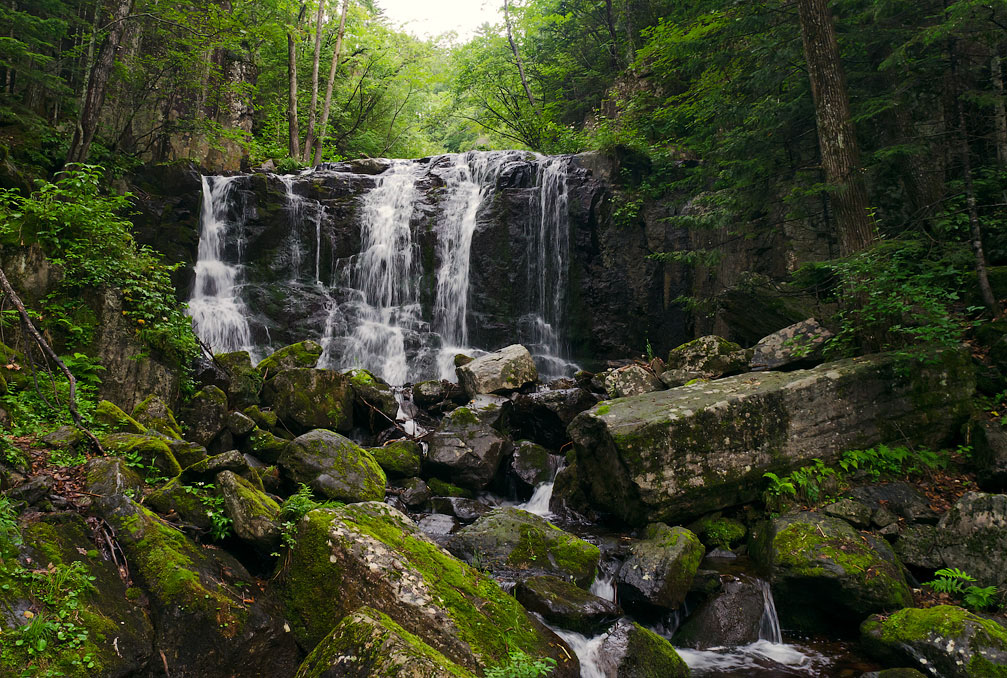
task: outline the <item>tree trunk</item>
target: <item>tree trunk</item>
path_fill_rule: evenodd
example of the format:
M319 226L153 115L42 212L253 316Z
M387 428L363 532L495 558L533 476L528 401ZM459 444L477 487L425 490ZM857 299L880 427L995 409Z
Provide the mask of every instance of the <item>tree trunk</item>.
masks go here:
M350 0L343 0L341 15L337 34L337 38L330 67L327 83L326 95L322 114L315 144L315 156L312 164L317 165L321 163L322 157L322 148L330 113L334 82L340 59L347 14Z
M519 72L520 78L530 105L536 113L538 109L527 79L522 59L521 59L518 48L514 39L511 26L509 11L509 0L504 0L504 7L505 21L508 39L514 55Z
M869 214L866 187L861 171L858 145L852 120L844 71L840 59L839 49L832 17L827 0L797 0L801 30L810 83L816 110L817 127L823 167L827 181L835 187L833 199L842 257L867 249L875 240L875 231Z
M289 137L288 152L290 157L297 158L299 154L299 135L297 102L298 96L297 81L296 42L292 31L287 33L288 48L288 74L289 84L288 115Z
M1005 106L1005 86L1002 69L1002 60L1000 54L1000 46L996 45L991 60L991 76L995 97L994 111L995 121L995 132L998 166L1002 171L1007 169L1007 106Z
M99 51L90 73L84 95L76 129L67 156L67 163L83 162L87 159L90 147L97 129L109 79L115 63L117 51L126 27L126 19L132 11L133 0L116 0L110 22L108 36Z
M312 91L307 132L302 157L304 163L310 162L310 153L312 146L315 126L319 84L319 66L322 36L323 14L325 0L318 0L319 4L317 12L312 77Z

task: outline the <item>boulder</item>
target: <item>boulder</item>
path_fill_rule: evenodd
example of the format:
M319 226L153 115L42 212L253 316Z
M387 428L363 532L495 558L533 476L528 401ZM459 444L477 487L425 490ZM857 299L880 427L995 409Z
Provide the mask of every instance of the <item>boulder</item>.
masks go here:
M227 428L233 436L240 439L247 436L256 428L257 424L252 418L241 412L233 411L228 414L226 421Z
M900 531L898 536L893 545L893 549L903 563L908 566L923 569L934 570L942 568L944 563L939 546L937 528L931 525L912 525Z
M146 435L123 433L105 435L99 440L107 453L118 455L131 462L142 463L150 469L154 469L169 478L175 477L181 473L181 468L167 444L161 439Z
M627 619L622 619L614 626L601 643L598 654L600 667L607 678L687 678L690 674L689 668L668 641L655 633Z
M430 478L427 482L430 490L435 497L459 498L474 499L475 493L469 489L463 488L438 478Z
M729 550L737 546L745 537L748 531L745 525L739 521L715 513L704 517L688 526L688 529L696 535L708 550L721 549Z
M257 406L253 405L245 408L242 412L256 423L256 425L265 430L273 431L277 428L279 421L276 413L271 410L264 410Z
M211 456L183 470L183 474L188 478L201 478L208 480L216 477L219 472L230 471L249 477L254 477L253 471L244 455L237 450L230 450L218 455Z
M389 477L400 478L419 475L422 466L423 456L420 444L409 440L395 440L381 447L367 448L369 452Z
M429 445L427 459L432 470L447 477L454 484L477 490L485 488L495 476L501 461L511 448L511 441L484 422L471 410L460 406L445 416L438 428L427 440Z
M132 414L133 419L146 428L155 430L173 439L177 440L182 438L180 427L172 411L162 399L155 395L150 395L134 408Z
M510 459L510 474L516 481L522 494L530 496L530 494L538 484L552 481L556 472L562 461L562 457L551 454L545 447L526 440L515 442L513 454Z
M228 414L228 401L227 396L220 388L211 385L205 387L194 395L187 406L183 411L183 420L186 426L186 439L209 448L212 443L225 428Z
M323 346L313 341L309 340L290 345L280 349L258 363L256 369L267 379L282 371L299 368L315 368L323 352Z
M97 405L93 415L96 422L112 432L142 434L146 433L146 428L114 404L106 400L102 400Z
M617 603L600 598L565 580L549 575L542 575L529 578L518 583L515 592L516 598L527 610L539 614L552 625L580 633L588 637L592 637L609 626L623 614Z
M252 364L250 355L246 350L228 353L214 354L214 362L222 367L225 375L225 380L217 385L226 391L227 400L231 407L238 410L258 404L259 394L263 384L262 374Z
M997 421L989 421L983 416L976 416L969 422L968 433L973 450L971 459L976 469L977 481L980 488L988 492L1001 492L1007 490L1007 429Z
M300 368L282 372L272 379L269 385L272 396L272 404L280 421L291 430L302 434L313 429L325 428L345 432L353 428L353 391L348 382L341 374L330 370Z
M456 384L445 380L432 380L415 384L412 388L412 400L420 408L434 412L452 408L456 405L464 403L467 399L463 388Z
M110 500L96 502L92 510L112 527L130 568L130 574L149 599L155 630L155 646L160 651L151 666L167 665L173 678L200 678L213 675L225 675L237 678L293 675L300 659L292 635L286 631L282 612L272 594L252 585L254 579L237 560L221 550L200 547L145 508L123 496Z
M324 429L318 429L300 436L289 443L277 462L287 477L294 482L307 484L317 493L327 498L346 502L379 501L384 498L386 478L381 468L368 452L343 436Z
M671 610L681 605L691 586L705 552L704 547L693 533L682 527L670 527L660 522L647 526L641 540L635 541L630 547L628 556L617 574L617 585L620 600L627 606L636 605L652 606Z
M72 426L60 426L52 432L42 437L40 441L50 448L62 450L71 450L77 447L84 439L84 434L79 430Z
M803 512L780 517L763 525L753 537L752 557L768 571L781 622L790 627L813 631L848 622L856 622L873 613L901 608L912 604L913 599L900 562L886 542L867 533L860 533L842 520L810 512Z
M490 394L477 394L464 406L470 411L482 422L499 431L504 431L509 428L510 416L513 405L509 398L503 396Z
M726 577L719 593L703 602L686 620L675 633L673 641L676 646L705 650L712 647L731 647L745 645L756 642L761 638L763 618L766 605L765 598L768 586L765 582L748 578Z
M666 365L668 370L677 371L694 375L691 378L714 379L747 371L750 353L737 344L717 336L708 335L686 343L670 351Z
M365 369L355 369L348 372L344 375L349 381L354 397L356 422L368 422L368 428L372 431L380 431L390 427L396 419L399 407L395 394L389 385Z
M385 678L475 678L475 674L457 665L415 635L407 631L388 616L369 607L363 607L342 620L330 634L315 647L300 667L295 678L367 678L378 676Z
M584 588L588 587L595 577L600 555L598 547L560 529L541 517L513 507L497 508L455 534L446 546L450 552L470 564L487 570L499 576L515 575L550 574L572 581Z
M432 494L425 481L417 477L402 480L402 491L399 496L402 501L409 509L416 509L425 506L432 499Z
M280 542L279 505L261 490L243 478L230 471L224 471L216 475L216 485L224 500L224 506L227 516L231 518L235 535L261 552L268 554L277 549Z
M995 585L1003 589L1007 583L1007 495L978 493L966 493L941 519L937 527L936 542L944 566L959 568L976 578L979 586Z
M425 516L419 520L417 524L420 530L440 543L442 542L444 538L453 533L460 527L460 522L454 517L449 515L436 513Z
M144 498L145 505L162 516L170 516L174 523L180 522L187 528L194 528L208 534L213 524L207 506L203 503L201 494L209 490L183 484L182 477L176 477L155 490Z
M296 545L291 549L289 563L278 585L285 600L292 630L302 647L311 648L330 635L334 623L366 605L390 617L398 625L470 672L503 663L511 650L521 650L533 656L547 655L558 659L557 678L578 676L579 668L571 652L489 577L448 554L423 534L409 518L386 504L371 502L345 506L340 509L320 509L309 512L298 524Z
M527 384L534 383L538 378L538 373L531 355L525 347L520 345L512 345L496 352L487 354L457 368L460 383L470 397L480 394L506 393L518 390Z
M930 506L929 500L918 490L907 482L900 482L863 485L848 491L847 496L867 507L871 512L871 523L878 527L885 527L890 519L882 514L887 513L902 519L908 524L917 523L936 524L939 516Z
M604 379L604 387L609 398L618 398L634 396L661 390L666 388L660 379L651 371L640 365L632 365L610 371Z
M256 427L250 433L241 443L241 451L267 463L276 463L289 441L283 439L266 430Z
M777 370L781 368L807 367L821 362L824 344L835 335L812 318L792 325L766 336L754 346L749 366L754 370Z
M886 617L872 616L861 624L861 638L865 647L882 662L906 665L916 665L923 673L944 678L990 678L1007 674L1007 629L997 623L953 606L942 605L927 609L906 608Z
M568 442L567 427L576 415L597 404L598 397L581 387L537 392L517 395L513 402L514 411L510 425L515 436L528 439L552 449L558 449Z
M180 465L183 469L187 468L204 460L209 456L206 448L200 444L183 440L165 439L165 442Z
M954 433L966 415L974 385L970 363L962 352L946 352L936 364L925 364L907 373L894 355L882 355L837 361L808 370L741 375L603 403L577 416L570 428L585 491L596 507L635 525L660 520L672 523L757 499L764 484L763 474L771 471L783 475L818 458L828 462L847 449L865 449L889 440L910 438L921 444L937 446Z
M460 497L446 497L440 496L432 498L431 503L434 512L452 516L464 523L472 523L493 510L491 506L475 499Z
M85 464L85 481L88 492L99 497L111 497L127 495L140 496L144 485L143 479L119 457L111 456L107 457L95 457Z

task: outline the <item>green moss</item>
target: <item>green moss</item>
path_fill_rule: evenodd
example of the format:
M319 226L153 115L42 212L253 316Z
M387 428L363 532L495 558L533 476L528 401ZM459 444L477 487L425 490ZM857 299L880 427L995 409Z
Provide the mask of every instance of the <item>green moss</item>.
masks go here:
M710 516L706 516L690 526L690 530L696 534L707 547L713 549L718 548L729 549L743 540L747 533L746 527L738 521L723 517L718 514Z
M109 431L126 433L141 434L146 433L146 428L114 404L106 400L102 400L96 407L93 415L96 422Z
M260 517L271 521L276 519L280 512L280 507L276 502L246 479L233 473L234 485L239 499L251 518Z
M177 440L181 440L181 429L171 409L156 395L151 395L136 406L132 413L132 417L146 427L157 431Z
M619 675L630 675L636 678L687 678L690 674L688 666L667 640L634 622L633 627L629 634L625 662L619 666Z
M603 416L609 413L611 409L611 405L606 403L599 406L595 410L594 414L598 416Z
M473 491L460 487L438 478L432 478L426 482L434 496L445 497L474 498Z
M323 351L323 347L313 341L303 341L280 349L260 362L256 367L259 373L265 377L271 376L283 369L304 368L314 368Z
M446 417L450 422L449 426L463 427L470 426L477 426L481 423L479 419L473 411L466 407L458 407L449 413Z
M359 387L377 386L379 384L374 377L369 371L362 369L355 369L348 372L347 375L349 378L352 385Z
M264 429L273 429L277 427L278 423L278 418L275 412L268 410L263 410L258 407L253 405L244 409L243 413L248 416L260 427Z
M400 440L381 447L367 448L367 450L375 460L387 474L399 477L417 476L420 472L422 463L422 452L418 443L406 440Z
M140 460L147 465L152 465L162 472L166 477L174 477L180 474L182 470L170 448L163 440L145 435L125 433L118 433L105 436L100 440L106 452L120 456L132 464Z

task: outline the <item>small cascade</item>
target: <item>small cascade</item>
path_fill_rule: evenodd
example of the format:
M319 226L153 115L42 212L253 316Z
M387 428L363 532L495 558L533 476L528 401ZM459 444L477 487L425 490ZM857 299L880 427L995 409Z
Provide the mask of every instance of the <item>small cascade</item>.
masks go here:
M550 480L542 483L536 486L530 499L524 504L517 507L526 511L548 519L554 516L550 509L550 504L554 489L556 478L565 465L561 461L553 471Z
M770 585L766 580L761 579L757 579L756 582L762 592L764 605L763 610L763 615L760 624L759 640L763 640L776 644L780 644L783 642L781 629Z
M204 177L202 179L202 205L200 219L200 233L193 291L188 310L197 335L216 352L253 350L247 310L240 296L239 276L242 251L242 230L244 214L241 206L234 204L234 189L241 177ZM225 262L225 250L229 240L236 244L236 263ZM231 212L237 212L237 217L232 219Z
M607 633L590 638L576 632L550 627L575 653L580 664L580 678L606 678L607 674L602 665L601 645L607 637Z
M311 223L314 227L314 251L313 274L310 279L317 285L321 285L320 274L321 225L324 214L324 207L316 201L307 198L297 193L294 187L299 175L278 175L279 179L285 188L286 208L291 226L288 248L290 255L290 283L297 283L307 276L303 269L305 256L310 253L305 246L305 226Z
M595 579L590 588L590 593L602 599L614 602L616 601L616 588L614 583L615 577L613 573L603 574L600 573Z

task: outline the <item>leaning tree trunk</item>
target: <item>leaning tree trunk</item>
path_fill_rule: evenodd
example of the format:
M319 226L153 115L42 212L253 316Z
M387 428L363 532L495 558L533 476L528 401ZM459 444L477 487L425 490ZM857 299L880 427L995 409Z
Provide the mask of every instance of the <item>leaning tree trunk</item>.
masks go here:
M115 62L117 52L125 30L126 20L132 10L134 0L116 0L109 25L109 33L98 54L90 71L75 132L66 159L66 163L85 162L99 122L108 84Z
M514 39L511 26L508 0L504 0L504 5L505 21L509 43L515 58L521 81L530 105L533 111L537 112L537 106L526 75L523 62L520 55L517 45Z
M875 240L875 231L869 214L866 186L861 170L858 144L851 116L848 93L832 16L826 0L798 0L799 18L810 83L815 106L820 150L827 181L835 187L833 200L838 229L841 255L846 256L868 248Z
M288 108L288 117L289 137L288 150L290 157L295 158L299 156L299 134L297 101L298 97L297 82L296 42L292 32L288 32L287 36L288 46L288 79L289 85Z
M310 162L310 154L313 142L319 86L319 67L322 36L323 14L325 0L318 0L319 4L317 13L314 48L312 79L312 91L307 132L302 157L304 163Z
M340 59L347 15L350 0L344 0L337 34L337 38L330 67L327 83L326 96L315 143L315 152L314 165L320 164L322 159L322 147L330 113L334 82Z

